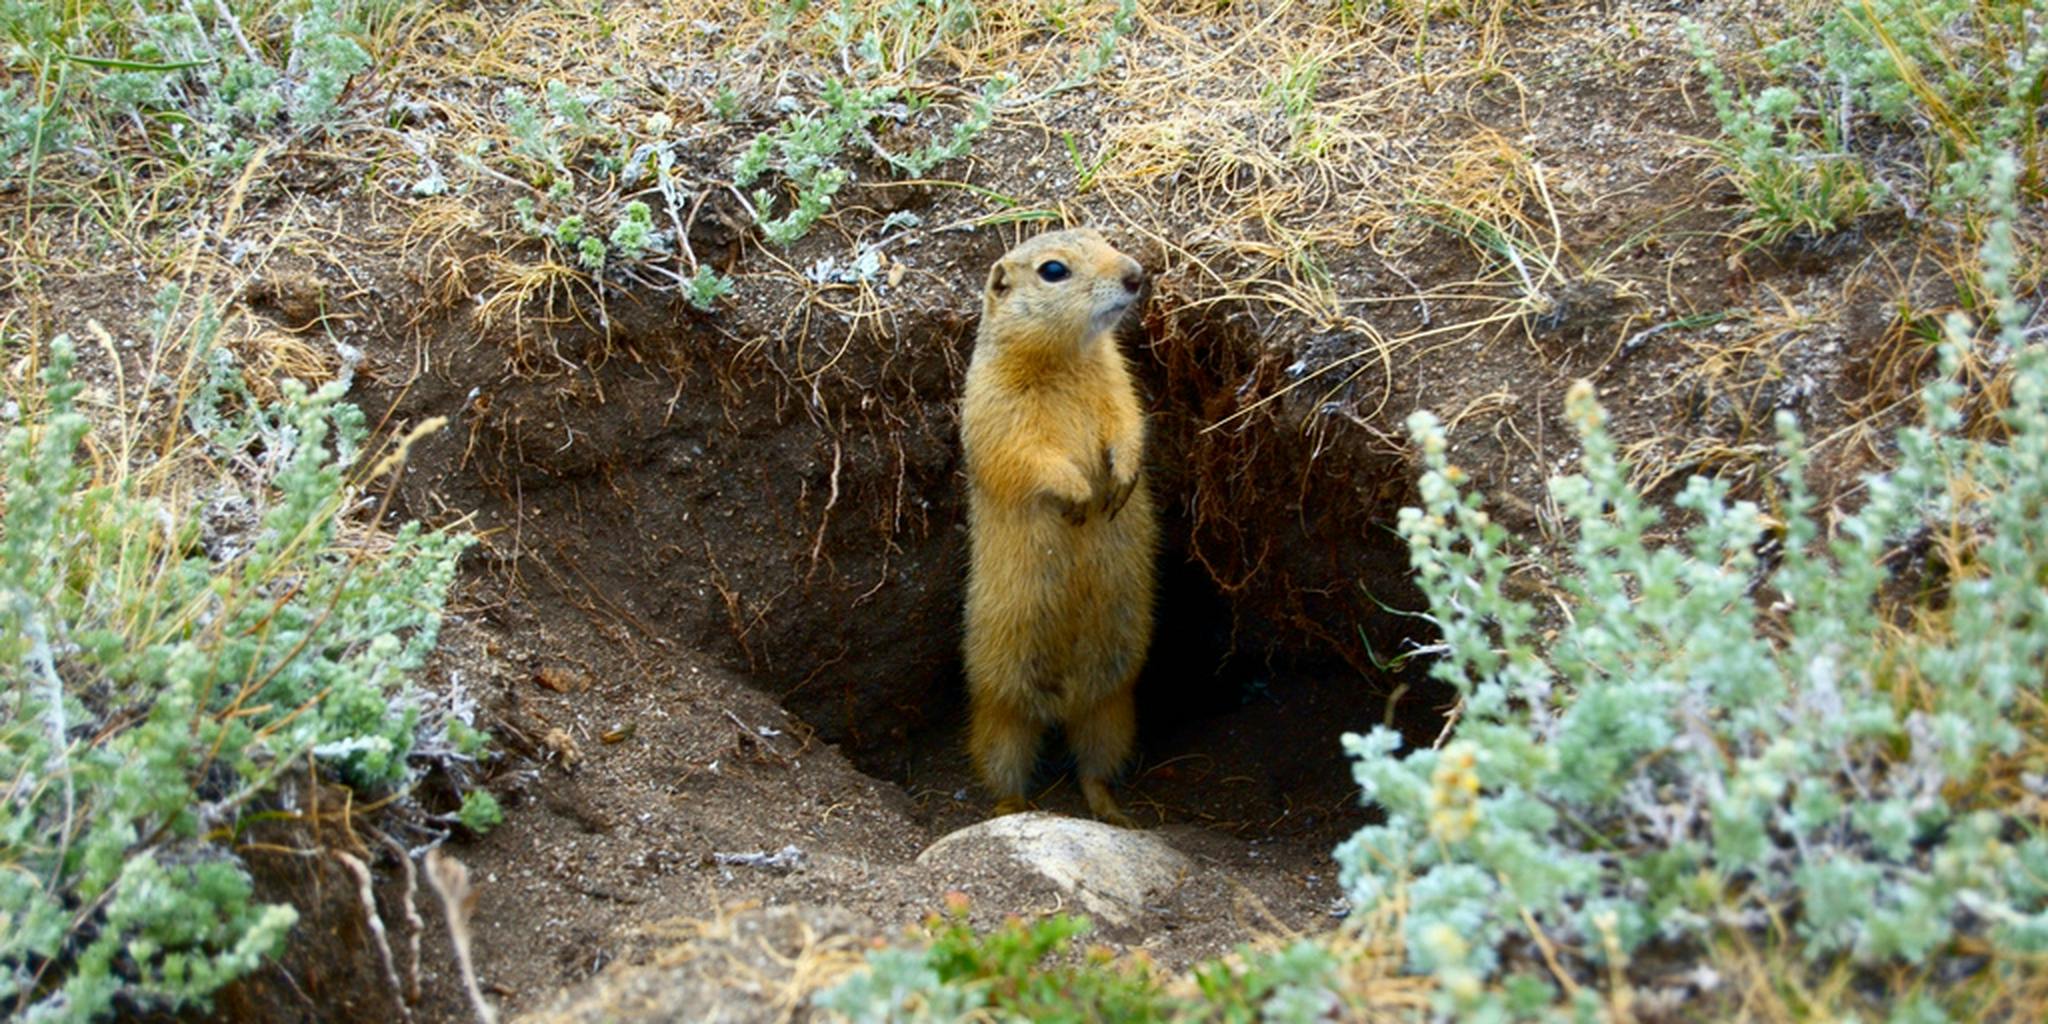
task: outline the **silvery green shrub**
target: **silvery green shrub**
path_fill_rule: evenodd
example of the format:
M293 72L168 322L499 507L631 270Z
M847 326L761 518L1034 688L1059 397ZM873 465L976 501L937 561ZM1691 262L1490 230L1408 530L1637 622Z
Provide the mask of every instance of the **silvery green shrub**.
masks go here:
M370 21L388 12L388 5L355 0L139 0L125 4L63 4L40 0L0 0L0 65L16 82L0 95L0 154L41 155L62 138L105 160L104 143L138 131L153 148L206 169L229 170L239 167L255 149L257 138L286 129L305 133L333 123L348 84L372 64L361 40ZM26 174L34 160L0 162L0 177Z
M1565 401L1584 448L1580 471L1550 484L1577 537L1560 577L1569 599L1553 639L1538 637L1538 607L1505 591L1511 543L1449 460L1443 425L1426 411L1409 420L1424 461L1419 507L1403 510L1400 524L1444 647L1433 672L1463 695L1455 736L1439 748L1407 750L1389 728L1345 737L1365 798L1386 815L1338 848L1344 882L1359 910L1400 910L1410 970L1436 975L1444 1013L1510 1017L1494 979L1527 984L1529 963L1502 957L1534 928L1577 970L1660 944L1695 959L1716 932L1763 933L1777 914L1810 961L1930 966L1962 937L2002 955L2048 953L2048 842L2034 824L1973 793L1990 759L2021 748L2011 713L2023 692L2041 693L2048 670L2048 355L2013 296L2012 159L1994 165L1997 212L1981 255L1993 322L1982 336L1958 316L1946 325L1944 376L1924 389L1922 423L1898 432L1896 469L1867 481L1862 502L1824 534L1803 474L1803 438L1782 414L1782 501L1774 517L1712 479L1693 478L1674 502L1687 523L1678 542L1654 545L1645 538L1661 513L1632 488L1589 385L1577 385ZM1968 551L1940 600L1923 600L1919 619L1896 628L1881 597L1899 575L1898 548L1929 537L1955 539ZM2010 368L2011 395L1997 440L1961 437L1955 367L1969 350Z
M1787 16L1782 36L1754 51L1762 79L1748 85L1728 80L1702 26L1688 20L1682 26L1725 135L1715 146L1752 209L1751 225L1767 245L1801 234L1826 235L1842 230L1870 210L1893 207L1917 221L1929 205L1940 213L1973 215L1982 209L1991 162L2001 153L2019 153L2026 190L2040 197L2044 134L2038 116L2048 89L2048 41L2040 27L2048 6L2038 0L1840 0Z
M0 792L0 1006L23 1021L89 1021L123 1007L189 1007L279 950L296 917L288 906L258 904L234 842L249 810L278 806L278 778L309 764L366 790L387 791L407 780L416 738L448 745L447 722L422 722L422 704L408 680L435 644L445 595L466 537L406 525L373 551L342 533L364 498L351 470L363 452L364 422L335 383L312 393L287 381L280 406L257 408L215 340L219 322L203 314L194 333L197 365L212 366L162 452L205 454L151 465L124 465L130 452L90 446L67 339L52 343L40 402L0 439ZM235 473L201 472L207 466L236 465Z
M1013 81L1006 73L987 80L963 117L949 126L920 127L928 141L905 152L891 151L869 128L884 116L910 127L930 120L923 88L901 80L943 43L971 31L980 16L974 4L960 0L899 0L869 10L846 4L824 10L810 42L837 52L847 76L827 78L814 103L787 96L776 103L786 119L754 137L732 162L733 184L751 191L750 208L766 239L785 248L803 237L830 209L835 195L855 177L845 165L849 151L865 150L905 177L915 178L969 153L976 138L987 129ZM782 4L770 16L786 31L805 3ZM788 187L782 190L757 183L772 172ZM795 193L787 209L778 213L783 190ZM713 100L714 109L734 107L730 101Z

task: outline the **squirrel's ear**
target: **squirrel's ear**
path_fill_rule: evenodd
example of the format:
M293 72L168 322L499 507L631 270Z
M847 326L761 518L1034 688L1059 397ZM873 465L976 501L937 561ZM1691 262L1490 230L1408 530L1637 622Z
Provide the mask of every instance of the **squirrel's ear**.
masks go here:
M998 261L991 269L988 279L987 288L990 293L998 295L1005 293L1011 287L1008 278L1008 269L1005 261Z

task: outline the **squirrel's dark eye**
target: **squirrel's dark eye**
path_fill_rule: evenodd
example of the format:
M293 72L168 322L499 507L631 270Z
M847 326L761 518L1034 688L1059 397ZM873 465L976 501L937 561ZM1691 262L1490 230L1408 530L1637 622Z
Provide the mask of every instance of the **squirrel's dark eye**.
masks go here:
M1071 277L1071 272L1065 264L1056 260L1049 260L1039 265L1037 269L1038 274L1045 282L1056 283Z

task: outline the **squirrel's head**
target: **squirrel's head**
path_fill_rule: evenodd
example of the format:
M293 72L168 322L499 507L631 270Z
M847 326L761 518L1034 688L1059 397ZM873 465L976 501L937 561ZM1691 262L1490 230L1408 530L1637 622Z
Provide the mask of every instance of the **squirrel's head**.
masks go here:
M989 271L984 302L984 323L1001 320L1005 344L1021 342L1058 346L1079 346L1113 328L1138 297L1146 278L1143 269L1135 260L1115 249L1099 232L1086 228L1047 232L1024 241L1005 254Z

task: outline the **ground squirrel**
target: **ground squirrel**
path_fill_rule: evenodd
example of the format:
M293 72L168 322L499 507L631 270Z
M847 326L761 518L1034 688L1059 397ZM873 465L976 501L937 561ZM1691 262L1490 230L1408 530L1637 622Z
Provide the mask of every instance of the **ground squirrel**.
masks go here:
M1144 417L1114 330L1145 282L1142 268L1093 230L1042 233L1010 250L989 271L982 318L962 395L961 428L969 496L970 563L965 604L965 667L971 706L969 748L978 774L998 799L998 815L1021 810L1042 735L1051 723L1062 723L1090 810L1100 819L1128 826L1107 785L1131 750L1135 729L1133 687L1152 632L1157 525L1142 471Z

